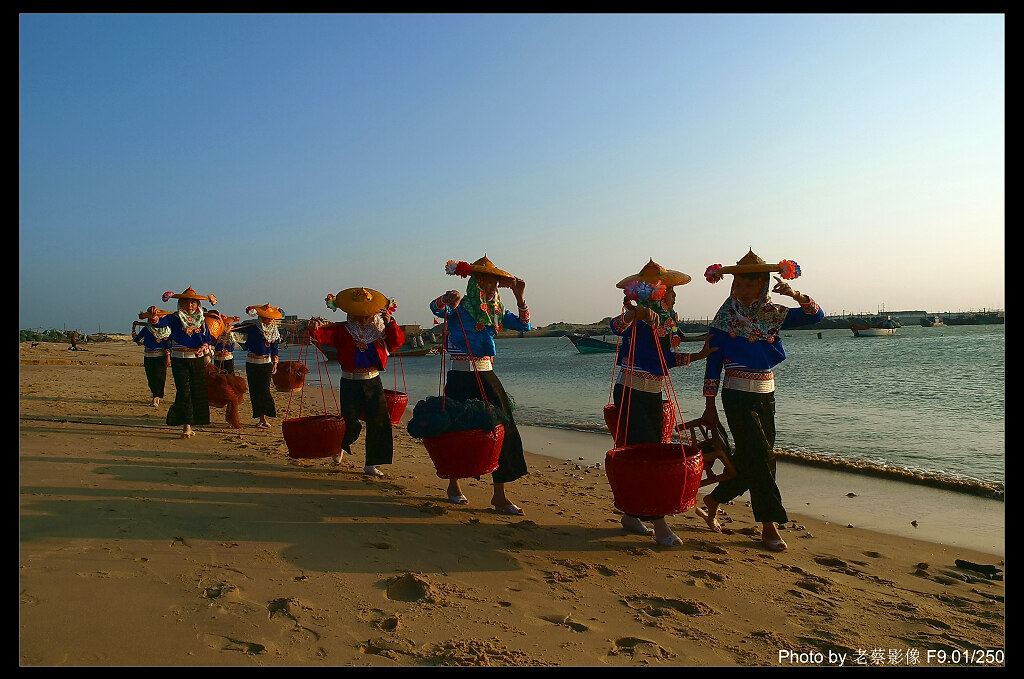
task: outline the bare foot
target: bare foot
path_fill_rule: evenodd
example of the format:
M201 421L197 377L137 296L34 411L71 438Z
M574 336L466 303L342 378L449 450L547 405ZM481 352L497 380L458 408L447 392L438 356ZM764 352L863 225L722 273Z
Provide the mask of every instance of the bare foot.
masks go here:
M774 522L764 522L762 528L762 542L765 547L771 551L785 551L788 547L787 543L783 540Z
M160 401L160 397L154 397L152 403L153 407L159 406Z
M718 510L718 503L705 496L704 500L705 508L695 507L695 513L700 517L704 519L710 529L716 532L722 532L722 527L717 518Z

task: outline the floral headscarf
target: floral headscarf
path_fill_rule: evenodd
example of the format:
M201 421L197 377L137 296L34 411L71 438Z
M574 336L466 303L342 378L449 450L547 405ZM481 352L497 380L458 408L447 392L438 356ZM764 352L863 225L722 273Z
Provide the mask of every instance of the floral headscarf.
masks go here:
M466 294L461 303L476 322L476 330L481 330L487 325L493 326L496 332L503 329L504 309L497 291L493 300L486 300L484 294L474 276L470 276L467 286Z
M778 333L790 309L783 305L774 304L768 293L770 278L765 274L765 281L758 299L750 306L744 305L731 295L723 304L709 326L726 332L732 337L746 337L751 343L761 339L771 343L778 340Z
M151 322L147 322L145 327L156 340L160 341L168 338L171 333L171 327L155 327Z

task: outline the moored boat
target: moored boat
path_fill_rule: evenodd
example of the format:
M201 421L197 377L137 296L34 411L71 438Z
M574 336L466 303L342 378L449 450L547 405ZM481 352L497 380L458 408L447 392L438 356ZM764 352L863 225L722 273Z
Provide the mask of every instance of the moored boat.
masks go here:
M580 335L567 334L566 336L581 354L604 353L615 352L618 347L617 343L600 340L591 337Z
M920 319L920 323L922 327L940 327L945 325L943 321L940 316L936 315L928 315L930 316L925 316Z
M850 322L850 327L855 337L864 337L894 335L898 327L897 323L889 316L884 319L857 319L863 321L862 323Z

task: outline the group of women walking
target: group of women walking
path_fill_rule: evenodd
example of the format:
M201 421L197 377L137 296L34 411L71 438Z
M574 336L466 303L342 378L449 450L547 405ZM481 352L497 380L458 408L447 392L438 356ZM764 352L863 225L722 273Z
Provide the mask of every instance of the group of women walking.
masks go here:
M789 521L775 479L775 391L773 367L786 358L779 331L818 323L825 315L815 302L786 283L801 274L797 263L787 260L769 264L750 251L733 266L707 266L705 277L711 284L733 274L731 292L711 322L705 346L697 353L676 352L681 337L674 308L678 287L690 282L691 276L650 262L616 284L623 294L621 312L610 321L610 330L620 337L613 400L620 416L615 445L661 442L665 415L662 401L669 370L706 358L703 394L707 403L701 419L709 426L719 425L716 400L719 393L735 446L733 459L738 475L717 485L696 511L712 530L721 531L717 508L749 490L755 521L762 523L762 544L771 551L787 549L776 524ZM448 399L484 398L503 412L504 433L490 503L497 512L523 516L524 511L510 499L506 486L528 473L521 437L514 421L512 404L495 372L496 334L504 329L527 331L531 329L525 281L483 257L473 262L448 261L445 273L468 279L465 294L450 289L429 302L430 311L448 324L444 348L451 361L443 392ZM326 297L327 307L348 314L344 323L310 320L310 340L336 349L342 372L339 388L346 429L337 464L365 427L365 475L383 476L378 466L394 462L390 414L380 374L406 338L393 316L397 305L383 294L369 287L352 287ZM145 345L145 367L155 406L163 395L163 376L169 363L176 388L175 400L167 415L167 424L183 426L182 436L193 436L192 426L209 424L203 357L216 341L203 321L202 300L217 303L213 295L201 296L190 287L181 294L165 293L162 300L178 299L176 313L151 307L139 316L147 321L135 340ZM278 361L280 309L266 304L247 309L259 322L241 325L229 324L220 339L219 358L226 361L229 342L244 344L254 419L264 428L275 414L269 383ZM621 524L630 533L653 536L658 544L669 546L681 543L662 516L622 516ZM447 499L456 505L469 503L457 478L448 480ZM796 309L772 302L770 294L771 274L777 274L771 291L796 300ZM515 311L504 307L498 289L510 289L516 300Z

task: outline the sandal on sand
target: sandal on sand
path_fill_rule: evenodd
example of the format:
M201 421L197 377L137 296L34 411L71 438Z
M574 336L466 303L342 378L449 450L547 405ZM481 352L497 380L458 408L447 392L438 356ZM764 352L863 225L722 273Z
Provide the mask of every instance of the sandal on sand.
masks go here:
M712 516L708 511L700 507L695 508L695 513L705 521L710 529L716 532L722 532L722 527L717 518L717 511L715 516Z
M344 453L342 452L332 456L333 463L336 465L340 465L342 461Z
M656 541L659 545L667 547L681 545L682 541L679 537L674 534L670 534L662 537L656 538Z
M523 510L512 502L500 507L496 505L492 505L497 512L508 515L523 516L524 514Z
M781 538L762 538L762 543L768 550L778 552L785 551L788 547L787 543Z
M448 495L448 501L453 504L468 504L468 500L465 495L460 494L458 495Z
M636 517L628 515L623 515L620 522L621 522L623 529L630 533L638 535L647 536L654 534L655 531L645 525Z
M379 470L374 466L365 466L363 471L364 475L373 476L371 477L381 478L385 476L384 473Z

